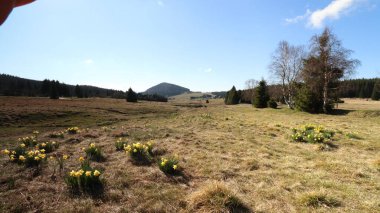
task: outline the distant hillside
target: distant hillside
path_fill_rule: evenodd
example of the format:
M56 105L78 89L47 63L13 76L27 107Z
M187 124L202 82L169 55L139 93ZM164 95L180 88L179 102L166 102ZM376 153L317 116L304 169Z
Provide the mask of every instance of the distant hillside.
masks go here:
M178 95L186 92L190 92L191 91L187 88L182 87L174 84L166 83L161 83L148 89L143 93L146 94L157 94L159 95L168 97Z

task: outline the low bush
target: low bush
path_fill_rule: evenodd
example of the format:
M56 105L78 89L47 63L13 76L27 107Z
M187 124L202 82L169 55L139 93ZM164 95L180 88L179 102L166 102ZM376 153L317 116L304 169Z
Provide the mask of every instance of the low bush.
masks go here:
M179 162L177 158L175 157L171 157L167 158L161 158L160 162L159 163L159 169L166 174L174 175L178 173L180 169L180 168L178 164Z
M291 137L294 142L316 143L325 143L330 141L334 135L334 131L328 130L323 127L324 126L320 126L309 124L303 126L299 128L293 128Z
M268 101L268 106L271 108L276 109L278 106L277 102L275 100L271 99Z

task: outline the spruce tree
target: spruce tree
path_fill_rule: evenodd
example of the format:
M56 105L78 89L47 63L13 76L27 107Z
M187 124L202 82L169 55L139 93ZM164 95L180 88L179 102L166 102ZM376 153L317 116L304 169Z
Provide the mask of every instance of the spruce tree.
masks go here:
M52 81L51 84L50 95L50 99L59 99L59 90L58 92L59 85L59 81Z
M235 86L233 86L230 91L227 92L225 99L225 104L230 105L232 105L239 104L241 97L241 91L236 91L236 90Z
M374 100L378 101L379 99L380 101L380 79L378 79L375 84L373 88L371 99Z
M76 85L75 88L75 94L77 97L78 98L83 98L83 93L79 85Z
M261 80L259 83L259 85L256 89L255 95L253 99L253 103L254 107L259 108L264 108L268 107L269 96L268 93L267 84L265 80Z
M135 92L130 88L129 89L126 93L126 101L129 102L137 102L137 93Z

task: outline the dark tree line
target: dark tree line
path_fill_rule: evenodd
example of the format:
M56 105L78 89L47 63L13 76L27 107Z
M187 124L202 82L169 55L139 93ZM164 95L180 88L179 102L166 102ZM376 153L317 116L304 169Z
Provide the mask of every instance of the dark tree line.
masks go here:
M87 98L96 97L105 98L126 99L126 92L118 90L106 89L92 86L82 85L70 85L54 80L50 80L46 79L42 81L32 80L9 75L5 74L0 74L0 96L18 96L41 97L49 97L52 99L57 99L60 97L70 97ZM140 94L136 96L139 100L154 101L167 102L167 98L157 95L144 95Z

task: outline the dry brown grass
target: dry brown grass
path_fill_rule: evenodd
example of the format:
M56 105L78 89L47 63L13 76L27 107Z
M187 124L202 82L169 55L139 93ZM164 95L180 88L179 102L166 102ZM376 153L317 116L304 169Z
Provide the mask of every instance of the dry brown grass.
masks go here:
M144 102L136 104L127 103L123 100L100 99L68 100L52 100L36 98L8 98L0 97L0 149L15 147L18 137L30 135L33 130L40 130L40 141L49 141L49 133L66 129L71 126L78 126L85 131L75 135L67 135L53 140L61 142L58 152L69 154L70 158L65 165L65 173L79 167L78 157L84 155L82 148L94 142L101 147L106 158L104 162L92 164L104 170L103 178L106 182L104 195L95 199L88 196L75 197L69 193L61 175L52 179L52 165L46 165L40 174L36 175L32 170L10 163L3 155L0 160L0 212L18 211L71 212L176 212L195 211L193 207L210 200L209 194L205 182L219 181L226 185L222 191L240 198L246 206L257 212L380 212L380 169L378 161L380 157L380 102L374 102L367 108L367 102L354 100L338 105L341 110L338 115L314 115L282 109L255 109L248 105L229 106L223 105L221 100L213 100L204 107L194 107L194 104L182 103L150 103ZM137 166L132 163L127 154L115 150L114 143L119 136L124 136L133 142L145 142L151 139L155 140L159 155L171 155L178 154L181 165L184 169L184 175L172 177L162 173L155 162L149 166ZM328 151L320 151L318 145L291 143L289 137L290 128L307 123L321 124L337 132L334 143L339 147ZM354 131L361 139L348 138L346 134ZM303 202L305 197L312 201L317 200L317 205L306 205L309 201ZM326 201L338 200L340 205L326 205ZM212 205L207 205L207 210L212 210Z

